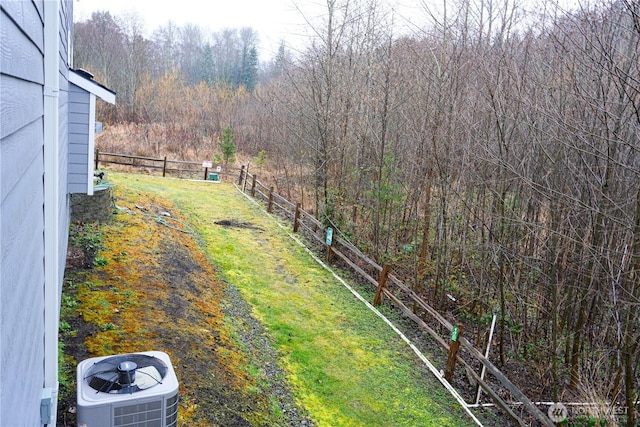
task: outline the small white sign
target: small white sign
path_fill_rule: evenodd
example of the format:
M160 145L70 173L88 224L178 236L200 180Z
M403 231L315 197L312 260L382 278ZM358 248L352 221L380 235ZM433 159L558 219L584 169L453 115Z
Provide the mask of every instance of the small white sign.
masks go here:
M211 168L213 165L214 164L210 161L203 161L202 163L202 167L205 168Z
M221 166L217 166L216 169L217 172L221 172L222 168L221 170Z

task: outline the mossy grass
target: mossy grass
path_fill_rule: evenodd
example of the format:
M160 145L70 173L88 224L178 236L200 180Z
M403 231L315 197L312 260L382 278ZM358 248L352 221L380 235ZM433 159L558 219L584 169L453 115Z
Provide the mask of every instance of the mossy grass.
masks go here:
M273 339L298 403L309 411L310 415L319 426L461 426L473 425L455 401L417 360L406 344L386 325L360 302L327 271L320 266L279 227L276 219L265 213L262 207L248 200L229 183L214 183L166 179L148 176L110 173L110 181L131 191L151 192L169 200L180 209L182 216L198 234L198 240L224 280L236 287L251 306L254 314L266 327ZM224 219L255 225L251 228L222 227L214 223Z
M255 372L226 322L219 305L223 298L224 284L218 279L211 264L191 233L180 231L184 221L177 209L167 200L157 195L157 191L141 192L120 184L114 193L116 205L125 208L108 223L90 227L92 233L75 233L73 243L89 243L100 248L96 258L104 261L91 263L93 268L75 273L74 292L62 295L64 306L68 308L62 316L80 316L87 331L82 337L84 347L91 357L151 350L166 351L170 356L180 381L179 425L208 426L215 419L222 425L229 425L235 417L240 417L257 426L281 426L282 414L272 411L273 401L261 392ZM170 214L171 223L156 220ZM67 329L63 322L62 334Z

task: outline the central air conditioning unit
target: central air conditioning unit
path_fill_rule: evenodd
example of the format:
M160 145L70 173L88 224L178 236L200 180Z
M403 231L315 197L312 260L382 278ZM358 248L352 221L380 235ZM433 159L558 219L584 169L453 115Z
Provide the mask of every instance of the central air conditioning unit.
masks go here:
M151 351L146 352L91 358L80 362L77 367L77 427L176 427L178 408L178 381L168 355L163 352Z

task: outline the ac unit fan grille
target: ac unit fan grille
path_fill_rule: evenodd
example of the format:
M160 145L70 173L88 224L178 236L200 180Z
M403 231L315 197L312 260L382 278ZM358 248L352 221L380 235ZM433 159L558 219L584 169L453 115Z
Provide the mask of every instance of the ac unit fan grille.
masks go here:
M89 386L98 392L130 394L137 392L147 387L159 384L166 374L168 369L165 363L160 359L155 357L142 354L129 354L109 357L93 365L87 372L85 378L88 382ZM130 365L134 367L134 371L124 373L118 370L123 365ZM144 385L130 382L136 377L146 383Z

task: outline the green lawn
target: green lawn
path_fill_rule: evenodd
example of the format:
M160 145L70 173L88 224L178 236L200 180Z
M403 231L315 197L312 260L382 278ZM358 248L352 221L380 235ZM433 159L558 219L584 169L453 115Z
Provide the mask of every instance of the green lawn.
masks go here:
M319 426L456 426L475 425L458 404L420 362L407 345L379 318L357 299L328 272L318 264L277 225L276 219L238 192L231 183L196 182L110 172L109 179L112 183L147 192L153 192L172 201L196 232L206 254L217 267L222 278L237 288L252 308L254 314L265 326L272 337L296 399ZM220 220L233 220L252 224L255 228L222 227L214 223Z

